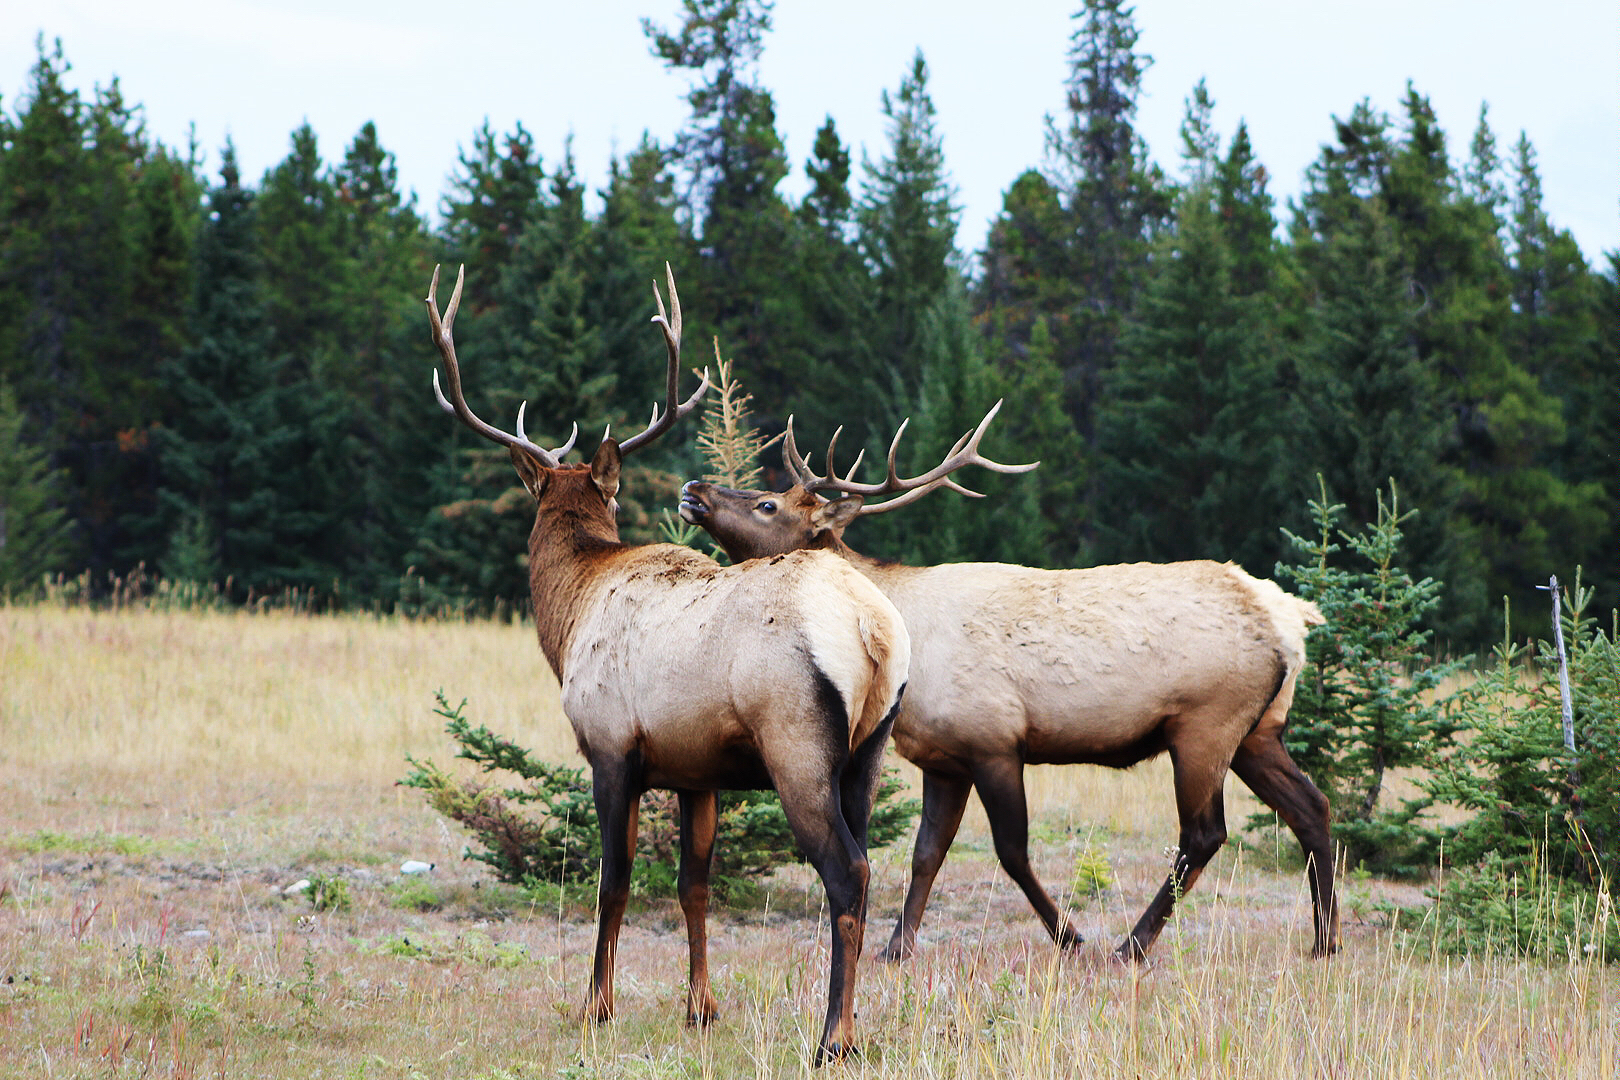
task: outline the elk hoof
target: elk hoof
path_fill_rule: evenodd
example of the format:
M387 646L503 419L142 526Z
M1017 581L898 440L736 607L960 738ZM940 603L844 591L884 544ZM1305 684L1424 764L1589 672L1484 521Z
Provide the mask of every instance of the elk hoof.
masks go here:
M1056 936L1056 943L1061 950L1070 950L1076 948L1084 942L1084 937L1071 926L1066 925Z
M834 1042L818 1046L813 1062L813 1067L820 1068L832 1062L841 1061L847 1058L859 1056L859 1049L852 1043L844 1043Z
M892 942L877 954L876 959L884 963L898 963L910 959L915 953L914 946Z
M1111 955L1113 961L1120 964L1145 964L1147 960L1147 950L1134 938L1129 938L1118 947Z
M613 1020L613 1008L611 1003L599 999L585 1007L582 1014L582 1020L589 1023L603 1024Z
M711 998L696 1005L689 1003L686 1023L687 1027L700 1028L707 1028L712 1024L718 1013L718 1009L714 1000Z

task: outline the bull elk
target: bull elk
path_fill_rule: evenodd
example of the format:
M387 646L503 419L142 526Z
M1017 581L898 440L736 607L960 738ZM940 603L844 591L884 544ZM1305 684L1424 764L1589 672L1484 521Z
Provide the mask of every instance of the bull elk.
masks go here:
M942 486L975 496L950 476L969 463L1008 473L1027 470L984 459L977 450L999 402L935 469L911 479L899 478L894 461L904 424L889 447L887 479L870 485L852 481L860 459L840 478L833 462L837 433L828 447L824 475L815 474L795 448L790 418L783 458L796 483L785 492L743 491L694 481L683 486L681 516L708 531L734 561L805 549L831 550L848 559L895 603L914 637L907 694L893 731L895 748L923 771L923 809L904 909L882 958L910 957L932 885L960 824L970 789L976 789L986 811L999 862L1024 893L1055 942L1066 948L1082 940L1038 880L1029 863L1024 764L1091 763L1123 768L1168 751L1181 829L1171 873L1116 953L1120 959L1143 959L1181 896L1226 839L1222 786L1229 768L1290 825L1306 855L1313 902L1315 955L1335 952L1339 938L1327 800L1289 757L1281 739L1301 665L1307 628L1323 621L1317 607L1231 565L1205 561L1048 570L985 562L911 567L861 556L843 541L844 530L860 516L898 508Z
M646 446L692 410L708 387L708 374L688 400L678 401L681 311L672 273L669 277L670 313L653 287L668 358L665 406L642 432L619 443L606 435L587 466L561 463L579 430L558 450L544 450L526 437L521 407L513 434L477 419L465 401L451 330L462 292L462 273L442 318L436 301L437 268L426 301L449 397L433 381L439 404L485 438L505 446L537 510L527 546L532 606L540 647L561 685L562 705L592 771L593 794L602 832L599 923L586 1017L602 1022L612 1017L616 943L627 901L641 793L654 787L676 792L680 819L678 890L689 938L688 1024L706 1025L717 1012L707 973L706 906L716 820L716 790L776 788L793 833L827 890L832 942L828 1005L816 1060L843 1054L852 1043L854 973L864 939L867 885L866 832L882 756L909 666L909 637L899 614L881 592L839 557L814 550L727 568L688 548L669 544L630 546L620 542L615 515L622 457Z

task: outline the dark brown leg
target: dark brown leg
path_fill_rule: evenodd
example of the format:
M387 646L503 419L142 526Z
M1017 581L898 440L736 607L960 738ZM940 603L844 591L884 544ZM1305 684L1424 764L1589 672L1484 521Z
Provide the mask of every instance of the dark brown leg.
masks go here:
M640 791L632 780L639 771L637 763L621 760L593 763L593 791L602 837L602 855L599 890L599 920L590 996L585 1012L586 1019L601 1022L611 1019L613 1012L613 978L616 946L629 893L631 867L636 840Z
M837 748L810 748L794 746L792 754L773 755L767 748L766 761L797 843L822 880L826 892L831 926L831 949L827 1013L815 1060L816 1065L844 1056L853 1049L853 996L857 964L863 946L869 869L865 855L843 817L838 777L847 763L819 764L813 758L834 763Z
M907 959L915 953L915 940L932 887L958 830L972 785L966 777L947 777L925 772L923 778L922 810L912 863L911 876L902 912L887 946L879 955L880 960L893 962Z
M1313 900L1314 939L1313 955L1326 957L1339 949L1339 918L1335 890L1335 863L1329 829L1332 816L1327 799L1289 757L1285 747L1274 737L1254 734L1239 747L1231 768L1267 806L1275 810L1296 835L1307 861L1307 872Z
M706 912L709 895L709 882L717 820L717 799L715 791L677 791L680 814L680 861L678 875L678 896L686 922L689 945L689 984L687 1004L687 1025L707 1026L716 1015L717 1007L710 988L707 957Z
M999 758L977 763L974 772L974 782L986 811L997 855L1002 867L1022 890L1055 943L1064 948L1071 947L1084 940L1060 911L1033 871L1028 856L1028 810L1023 778L1023 763L1016 759Z
M1181 824L1178 847L1171 872L1129 936L1115 951L1116 960L1141 961L1162 930L1178 899L1192 888L1204 868L1226 840L1222 786L1227 769L1223 759L1217 767L1196 762L1199 753L1194 749L1180 754L1173 744L1170 751L1174 768L1178 812Z

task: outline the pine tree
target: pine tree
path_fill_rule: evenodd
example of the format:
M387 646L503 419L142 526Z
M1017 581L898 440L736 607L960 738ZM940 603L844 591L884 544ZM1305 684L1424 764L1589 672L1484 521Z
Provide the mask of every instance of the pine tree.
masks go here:
M68 568L67 519L63 505L63 475L51 469L42 449L28 440L26 418L11 387L0 381L0 598L27 594L49 574Z
M474 135L472 151L459 154L459 170L451 177L450 190L441 203L448 262L464 265L490 282L498 278L522 234L522 230L539 198L544 175L541 158L535 150L532 136L519 122L510 134L498 138L486 121ZM486 299L468 309L474 313L490 301Z
M1312 324L1301 361L1299 397L1307 404L1310 445L1298 447L1309 468L1324 475L1330 496L1345 502L1352 520L1377 520L1372 495L1393 478L1409 504L1421 510L1405 534L1415 572L1455 585L1456 594L1437 621L1453 636L1467 634L1478 596L1465 595L1483 576L1477 540L1457 511L1459 487L1456 471L1445 466L1443 456L1450 429L1438 370L1420 348L1418 321L1423 303L1414 284L1413 257L1387 200L1394 149L1388 136L1389 119L1362 101L1347 120L1335 120L1337 139L1307 171L1307 188L1293 226L1294 246L1312 296Z
M450 436L434 417L438 416L418 359L422 341L420 293L429 274L424 226L410 197L400 192L394 155L383 148L374 124L366 123L329 174L333 193L332 213L340 270L330 285L341 297L334 352L323 366L316 386L334 417L333 426L341 435L326 466L333 481L322 493L338 525L323 538L324 558L340 569L343 593L357 602L372 604L391 598L404 571L414 529L431 504L425 477L431 462Z
M685 176L681 194L686 228L698 242L699 259L695 274L683 282L682 293L692 314L689 335L702 342L717 332L726 349L741 359L754 392L767 402L786 400L795 387L796 377L776 360L804 334L796 304L779 286L791 276L791 254L794 249L794 216L776 188L789 172L785 151L776 127L773 96L756 81L758 64L771 23L771 4L762 0L685 0L680 27L667 31L644 19L642 25L654 54L670 68L690 72L694 83L687 96L692 115L672 146L671 159Z
M1048 118L1046 173L1060 197L1064 213L1065 280L1069 287L1059 323L1052 327L1066 383L1067 405L1081 436L1090 447L1095 435L1095 414L1102 378L1115 362L1118 338L1131 311L1151 241L1171 210L1160 170L1149 162L1146 147L1133 126L1142 77L1152 58L1138 51L1134 12L1123 0L1087 0L1075 19L1068 55L1067 114L1062 123Z
M760 403L760 421L772 430L780 430L791 411L801 432L829 432L844 423L865 432L870 424L864 404L874 400L882 367L871 339L877 327L874 284L858 245L855 202L850 189L851 157L830 116L817 132L812 155L803 166L811 187L797 209L795 257L790 268L792 297L802 323L790 346L793 352L780 357L781 367L798 375L799 385L812 392L797 392L788 400Z
M309 546L331 522L308 507L310 422L297 389L284 387L281 376L288 362L271 354L273 335L252 191L242 187L233 146L226 144L218 183L207 192L207 217L199 244L193 331L196 343L167 366L164 376L177 408L172 421L156 434L163 474L160 500L170 526L171 546L159 567L167 577L232 584L228 593L236 601L293 587L326 585L333 569L309 564Z
M28 412L31 429L54 469L60 469L72 531L65 547L73 564L91 568L94 580L129 571L150 552L131 524L151 515L151 462L148 437L167 400L154 372L164 353L179 342L175 263L161 257L190 214L184 165L146 138L137 112L124 101L116 80L85 103L64 84L69 67L58 44L48 53L41 40L29 85L0 143L0 348L0 378L10 383ZM167 200L153 197L164 183L175 185Z
M1279 337L1271 324L1276 299L1270 290L1269 205L1263 174L1249 170L1247 140L1234 140L1232 153L1223 159L1211 120L1213 104L1201 82L1194 90L1182 128L1186 178L1176 204L1176 225L1161 238L1159 256L1120 342L1118 362L1103 378L1097 418L1098 519L1097 558L1108 561L1202 558L1235 559L1264 575L1282 553L1273 526L1285 517L1294 494L1285 468L1289 409L1281 389Z
M858 215L860 246L874 275L876 325L871 343L891 382L892 405L903 416L924 378L922 353L923 321L960 274L956 241L959 213L945 165L942 139L936 127L936 111L929 93L927 64L919 51L894 95L883 92L881 109L887 120L889 142L886 157L875 163L868 161Z
M1620 556L1613 542L1617 510L1615 463L1620 457L1620 418L1613 404L1620 395L1620 371L1613 348L1605 348L1605 331L1613 345L1613 319L1604 317L1601 278L1591 273L1573 236L1551 224L1544 210L1534 148L1522 134L1514 150L1510 275L1513 310L1505 333L1508 353L1546 397L1528 392L1503 402L1499 410L1506 422L1515 422L1526 412L1525 399L1537 405L1550 402L1557 415L1531 414L1559 437L1542 437L1523 457L1523 472L1543 474L1533 491L1539 497L1525 512L1520 539L1530 541L1506 552L1508 565L1537 561L1546 569L1518 576L1532 580L1553 572L1568 574L1582 564L1598 587L1599 604L1612 604L1620 584ZM1514 611L1537 611L1532 599L1514 589ZM1506 479L1522 487L1522 474Z

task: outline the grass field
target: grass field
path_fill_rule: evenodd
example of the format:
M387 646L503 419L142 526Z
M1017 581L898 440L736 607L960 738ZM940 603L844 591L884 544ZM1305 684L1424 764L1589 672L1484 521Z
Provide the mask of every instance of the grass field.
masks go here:
M395 786L407 752L449 764L451 749L432 710L434 690L470 699L469 715L559 761L578 761L553 683L526 625L0 606L0 1077L514 1078L791 1076L805 1074L824 1005L827 935L819 885L802 867L780 873L753 907L714 913L713 966L722 1017L708 1033L683 1029L685 940L673 898L635 900L619 952L619 1019L602 1027L580 1025L594 925L588 909L532 902L459 858L465 838L422 805L419 792ZM831 1077L1615 1077L1620 1074L1620 974L1579 957L1553 964L1433 956L1373 913L1377 901L1420 902L1420 889L1366 880L1345 883L1345 953L1328 962L1309 960L1309 907L1303 875L1270 850L1293 851L1288 836L1220 854L1142 968L1116 966L1105 958L1162 880L1175 831L1167 768L1157 762L1136 770L1034 769L1031 781L1038 871L1065 893L1080 852L1106 855L1116 882L1103 896L1074 901L1086 944L1065 956L1053 951L1021 896L996 867L976 803L942 875L915 961L897 967L863 962L856 996L862 1056L824 1070ZM909 851L876 852L868 955L887 938L904 887ZM302 877L336 883L349 903L328 911L280 890ZM1239 783L1226 796L1233 832L1256 805ZM407 857L438 863L432 875L403 879L397 868Z

